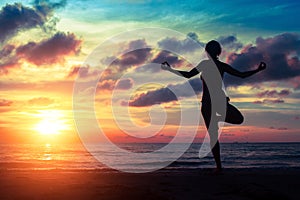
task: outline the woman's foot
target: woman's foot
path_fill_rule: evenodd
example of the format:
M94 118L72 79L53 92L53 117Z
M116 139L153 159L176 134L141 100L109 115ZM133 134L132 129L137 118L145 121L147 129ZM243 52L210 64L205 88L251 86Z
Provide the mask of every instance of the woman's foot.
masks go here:
M222 175L223 173L223 172L222 168L215 168L213 171L213 175Z

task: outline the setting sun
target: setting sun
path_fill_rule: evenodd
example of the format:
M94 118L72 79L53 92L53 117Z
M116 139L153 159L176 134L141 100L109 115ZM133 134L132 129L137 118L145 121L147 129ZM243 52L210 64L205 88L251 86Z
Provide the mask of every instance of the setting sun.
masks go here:
M66 125L59 121L51 120L43 120L37 124L35 128L35 130L39 132L40 134L47 135L51 135L60 134L62 130L64 130L66 129Z
M56 135L62 133L62 131L64 131L69 130L69 126L64 119L65 116L62 113L62 112L56 110L52 110L50 111L43 111L40 115L41 121L40 121L34 126L34 130L43 135Z

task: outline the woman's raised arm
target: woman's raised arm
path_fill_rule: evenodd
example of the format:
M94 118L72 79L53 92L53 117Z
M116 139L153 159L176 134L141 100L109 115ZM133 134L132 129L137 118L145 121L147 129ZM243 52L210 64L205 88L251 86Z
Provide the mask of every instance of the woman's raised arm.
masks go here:
M196 67L189 71L182 71L173 69L169 64L170 63L164 62L161 64L161 68L164 70L170 71L171 72L179 76L185 77L186 78L190 78L198 74L199 74L199 72L197 68Z
M245 78L253 75L260 71L264 70L265 68L266 70L266 63L262 62L261 62L257 69L249 71L243 72L241 72L233 68L229 65L226 64L226 72L234 76L240 77L241 78Z

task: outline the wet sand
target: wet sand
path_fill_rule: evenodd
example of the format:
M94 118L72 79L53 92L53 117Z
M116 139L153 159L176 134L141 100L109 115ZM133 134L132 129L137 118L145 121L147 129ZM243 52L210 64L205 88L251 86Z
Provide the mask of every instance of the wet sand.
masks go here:
M141 174L133 174L111 171L106 172L94 170L87 171L73 170L46 170L38 171L34 170L20 171L0 170L0 200L13 199L43 199L50 200L57 199L82 200L99 199L103 200L124 199L132 200L139 199L145 200L156 199L154 200L165 199L175 200L178 199L201 199L208 200L221 199L242 200L259 199L266 200L268 199L277 200L299 199L300 195L300 169L287 168L283 169L225 169L223 175L214 175L211 169L186 170L182 171L162 170L156 172Z

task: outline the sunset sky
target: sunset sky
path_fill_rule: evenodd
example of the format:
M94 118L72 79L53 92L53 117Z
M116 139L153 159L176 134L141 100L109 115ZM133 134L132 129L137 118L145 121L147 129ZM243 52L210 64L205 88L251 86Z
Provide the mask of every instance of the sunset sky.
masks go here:
M150 63L159 63L167 60L176 68L189 71L192 67L183 57L188 56L200 61L204 52L194 48L188 41L188 36L201 46L213 39L219 41L224 49L220 59L242 71L253 69L262 61L267 62L267 69L252 77L245 79L225 77L226 89L232 103L240 109L246 118L244 124L239 126L225 125L221 141L228 142L300 142L300 21L300 2L292 0L282 1L269 0L265 1L234 0L230 1L203 1L195 0L187 1L117 0L109 1L85 0L63 1L33 0L15 1L1 0L0 5L0 91L0 143L25 143L49 141L58 142L79 142L73 118L72 101L73 86L77 76L87 79L99 77L101 70L84 65L85 61L94 49L109 38L117 43L116 51L129 49L133 46L141 46L145 48L122 55L111 54L112 49L100 49L101 56L108 59L114 58L110 68L104 71L99 81L95 95L95 105L96 115L107 136L115 142L169 142L174 136L179 126L180 108L178 101L165 87L170 86L178 90L184 86L187 80L175 77L167 72L160 70L159 65L146 65ZM123 32L151 27L176 30L187 38L171 37L163 32L153 42L144 37L134 36L127 40L121 41L114 40L115 36ZM181 105L192 111L198 108L189 92L181 91L177 98L185 100L187 104ZM201 81L196 77L190 81L199 99L201 96ZM160 108L166 111L166 122L161 131L157 121ZM182 58L160 49L166 49L170 47L177 48L181 53ZM127 136L124 132L132 132L142 137L153 136L147 139L136 139ZM197 137L200 141L205 131L201 119ZM113 119L124 109L129 110L129 116L118 116L118 124ZM195 125L185 125L186 134L195 129ZM130 74L119 80L115 77L119 73ZM150 83L138 86L145 80L162 83L160 84ZM129 126L128 120L133 122L137 127ZM130 101L125 102L130 90ZM151 126L149 112L153 114ZM113 104L114 116L109 103ZM112 92L117 95L112 100ZM157 49L147 48L156 45ZM123 128L117 126L121 124Z

